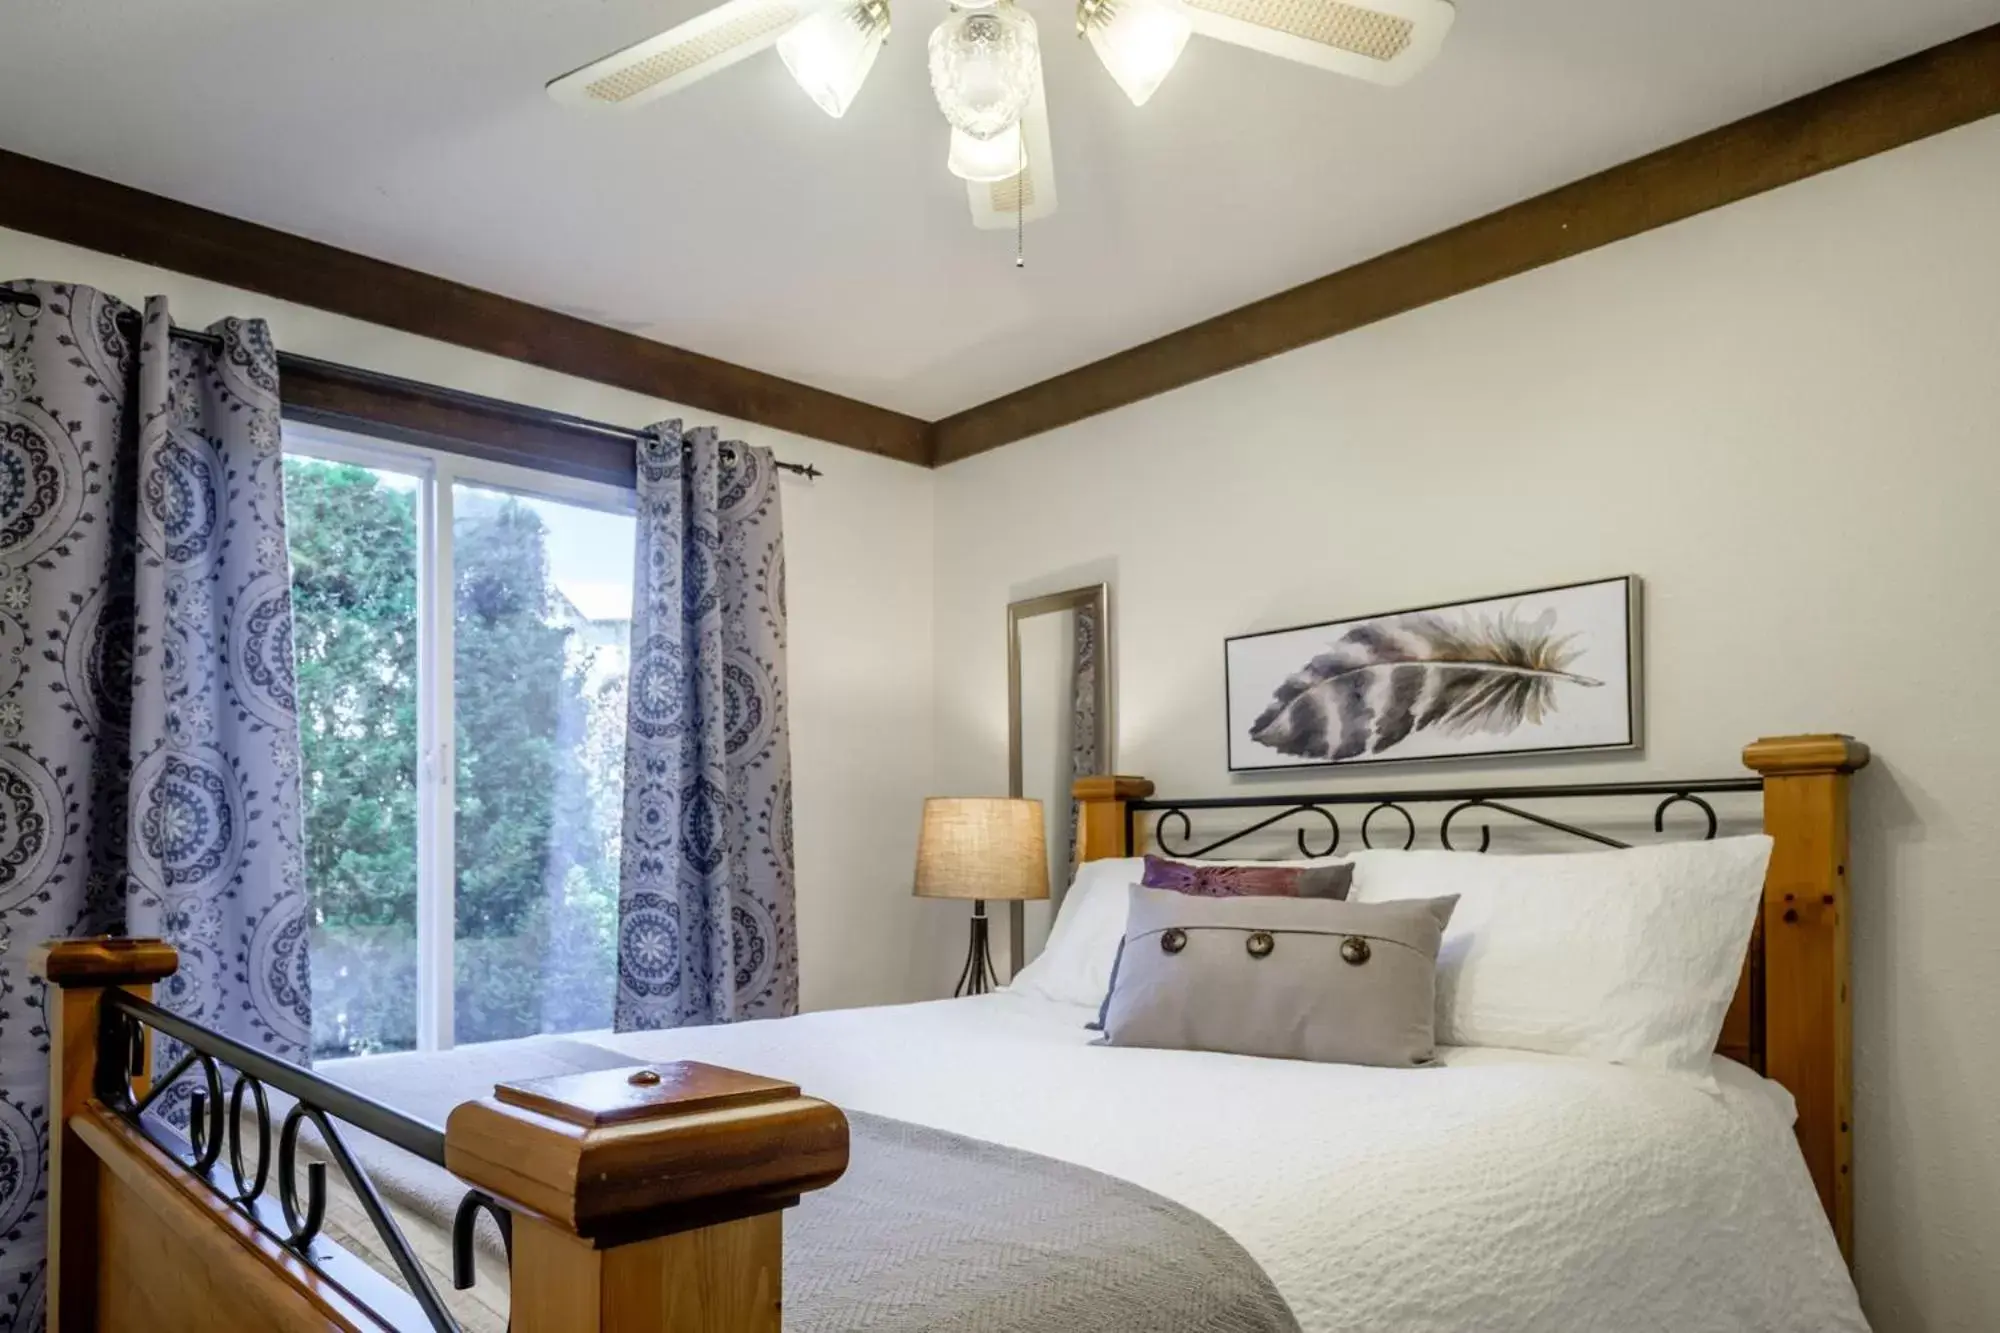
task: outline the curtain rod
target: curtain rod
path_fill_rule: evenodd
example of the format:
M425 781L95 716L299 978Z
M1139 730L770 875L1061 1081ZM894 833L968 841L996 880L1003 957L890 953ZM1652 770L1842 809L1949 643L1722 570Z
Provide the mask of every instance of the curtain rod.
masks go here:
M280 352L278 358L281 380L287 366L333 370L346 378L387 390L416 395L480 411L637 444L644 434L640 430L413 380L348 365ZM174 326L171 337L218 351L223 343L219 335ZM31 314L39 311L43 304L36 294L0 288L0 298ZM815 466L774 459L775 467L814 480L826 474ZM125 311L119 317L137 317L137 311Z

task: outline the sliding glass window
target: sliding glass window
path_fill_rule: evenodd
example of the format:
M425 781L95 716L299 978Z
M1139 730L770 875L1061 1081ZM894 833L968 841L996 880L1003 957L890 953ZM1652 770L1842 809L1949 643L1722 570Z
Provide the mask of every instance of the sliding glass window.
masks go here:
M305 773L307 878L314 900L314 1046L317 1057L415 1049L609 1026L615 975L615 920L634 525L629 492L288 423L286 473Z

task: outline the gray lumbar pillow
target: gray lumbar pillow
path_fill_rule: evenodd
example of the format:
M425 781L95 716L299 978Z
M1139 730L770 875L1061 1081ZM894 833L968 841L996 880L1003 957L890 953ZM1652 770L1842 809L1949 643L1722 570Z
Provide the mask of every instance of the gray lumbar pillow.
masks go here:
M1280 897L1203 898L1133 885L1119 968L1102 1015L1108 1045L1197 1050L1391 1067L1424 1064L1434 1056L1436 955L1457 897L1372 903Z

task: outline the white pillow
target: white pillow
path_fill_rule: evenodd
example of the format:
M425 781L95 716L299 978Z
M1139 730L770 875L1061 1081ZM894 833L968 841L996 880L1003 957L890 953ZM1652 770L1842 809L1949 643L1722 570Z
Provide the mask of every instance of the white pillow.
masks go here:
M1017 973L1007 989L1060 1002L1099 1007L1109 989L1112 970L1125 929L1130 887L1142 882L1145 857L1092 860L1080 865L1059 909L1043 951ZM1214 866L1301 866L1330 864L1341 857L1282 860L1197 860L1167 857L1190 864Z
M1772 840L1758 835L1603 852L1514 856L1442 851L1365 851L1354 854L1353 902L1459 896L1438 960L1437 1040L1443 1044L1518 1048L1660 1069L1706 1071L1737 984L1759 905Z
M1131 885L1139 883L1144 873L1144 857L1092 860L1080 865L1060 907L1042 952L1017 973L1007 989L1056 1001L1096 1007L1108 991L1113 963L1124 929Z

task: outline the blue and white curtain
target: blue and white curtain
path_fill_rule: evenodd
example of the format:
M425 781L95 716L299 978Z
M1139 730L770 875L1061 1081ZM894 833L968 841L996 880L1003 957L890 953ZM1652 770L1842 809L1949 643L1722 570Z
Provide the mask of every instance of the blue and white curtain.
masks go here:
M683 432L678 421L653 427L638 444L638 522L625 769L615 1026L622 1031L792 1015L798 1008L798 959L794 903L790 758L786 700L784 570L778 473L769 450L718 440L711 429Z
M155 297L142 314L86 286L16 282L0 288L0 1330L28 1333L43 1327L49 1055L41 987L26 971L34 946L50 938L105 933L163 936L180 950L180 972L158 988L164 1006L285 1059L306 1059L311 1029L300 790L276 356L262 322L230 320L214 327L218 349L172 339L166 303Z

